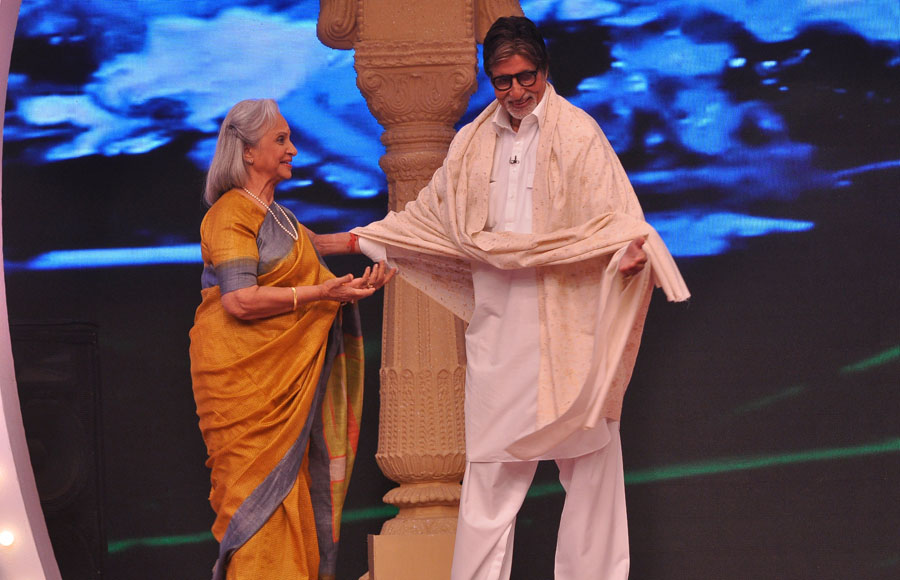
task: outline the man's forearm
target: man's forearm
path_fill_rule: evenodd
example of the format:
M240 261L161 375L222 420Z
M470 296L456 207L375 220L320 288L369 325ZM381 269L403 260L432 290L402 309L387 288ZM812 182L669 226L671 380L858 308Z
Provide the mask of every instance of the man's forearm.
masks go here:
M318 252L323 256L341 254L352 254L359 253L358 237L348 232L344 232L332 234L312 234L310 231L310 237Z

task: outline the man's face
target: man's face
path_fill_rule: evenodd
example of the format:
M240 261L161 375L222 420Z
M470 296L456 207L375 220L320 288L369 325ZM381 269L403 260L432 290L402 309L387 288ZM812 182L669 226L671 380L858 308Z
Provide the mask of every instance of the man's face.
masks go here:
M495 64L491 73L492 79L506 75L513 76L509 89L501 90L494 87L495 96L510 116L514 127L518 127L519 121L531 113L541 101L546 89L546 74L542 71L538 71L534 83L524 88L514 76L523 72L536 70L535 65L527 58L520 55L514 55Z

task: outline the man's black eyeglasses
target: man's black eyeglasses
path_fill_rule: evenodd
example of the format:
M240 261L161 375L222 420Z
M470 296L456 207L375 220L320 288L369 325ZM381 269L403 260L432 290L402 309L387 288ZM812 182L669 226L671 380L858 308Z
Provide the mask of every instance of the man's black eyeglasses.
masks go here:
M536 82L538 71L536 70L526 70L513 75L500 75L491 78L491 82L495 89L502 91L509 90L512 86L512 79L515 78L519 85L523 87L530 87Z

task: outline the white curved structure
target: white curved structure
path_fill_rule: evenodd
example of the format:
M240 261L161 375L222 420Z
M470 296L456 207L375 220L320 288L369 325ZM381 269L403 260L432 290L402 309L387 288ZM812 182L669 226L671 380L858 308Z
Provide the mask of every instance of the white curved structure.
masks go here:
M26 442L20 408L11 349L6 302L4 271L0 262L0 578L14 578L18 580L60 580L61 578L52 550L39 500ZM5 103L10 60L15 29L21 0L0 0L0 103ZM0 199L2 199L2 139L0 139ZM2 136L4 117L0 114L0 136Z

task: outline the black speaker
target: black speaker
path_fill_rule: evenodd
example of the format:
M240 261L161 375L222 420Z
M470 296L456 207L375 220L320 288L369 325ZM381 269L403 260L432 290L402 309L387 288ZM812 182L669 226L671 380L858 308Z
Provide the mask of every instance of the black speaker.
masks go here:
M102 578L106 551L102 504L102 454L99 362L97 329L92 325L84 323L21 324L10 324L10 335L23 422L37 488L54 552L63 580L94 580Z

